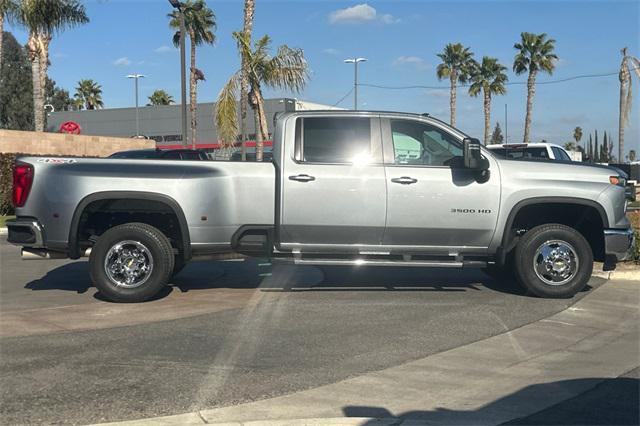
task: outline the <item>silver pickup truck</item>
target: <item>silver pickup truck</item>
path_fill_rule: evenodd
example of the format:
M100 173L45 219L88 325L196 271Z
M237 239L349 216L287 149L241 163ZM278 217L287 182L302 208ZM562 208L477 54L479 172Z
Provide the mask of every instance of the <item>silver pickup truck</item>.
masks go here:
M234 255L269 257L274 261L308 265L326 265L481 268L492 274L512 273L531 293L543 297L570 297L585 287L596 259L609 271L628 256L634 237L626 216L625 177L610 168L586 165L498 159L475 139L427 115L379 112L316 111L286 113L276 116L272 162L255 163L21 157L17 162L14 177L14 200L17 218L8 223L8 241L23 247L22 256L27 259L88 257L92 282L107 299L120 302L138 302L154 297L189 260L202 256L219 257Z

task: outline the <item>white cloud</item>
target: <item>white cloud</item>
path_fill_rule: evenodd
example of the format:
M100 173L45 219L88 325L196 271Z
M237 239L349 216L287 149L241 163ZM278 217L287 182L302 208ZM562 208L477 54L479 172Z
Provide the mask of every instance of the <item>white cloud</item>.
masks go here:
M130 59L126 57L122 57L117 59L112 63L116 66L120 66L125 67L131 65L131 63L132 63Z
M167 45L163 45L159 47L153 50L155 51L153 52L161 54L168 53L175 51L176 50Z
M341 53L341 51L337 49L331 48L325 48L327 49L323 49L323 52L327 54L333 55L337 55Z
M419 69L425 69L430 66L421 58L416 56L400 56L393 61L393 66L412 66Z
M396 18L390 14L385 14L379 15L375 8L366 3L362 3L354 6L336 10L329 14L329 23L333 24L350 23L359 23L377 21L387 24L392 24L400 22L400 19Z
M390 14L384 14L380 16L380 21L386 24L393 24L401 22L401 19L397 18Z

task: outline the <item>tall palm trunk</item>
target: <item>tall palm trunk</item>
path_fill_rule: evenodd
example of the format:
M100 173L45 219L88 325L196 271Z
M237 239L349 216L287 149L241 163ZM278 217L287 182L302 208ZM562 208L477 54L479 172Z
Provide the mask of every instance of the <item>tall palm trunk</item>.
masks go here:
M29 51L29 57L31 61L32 74L33 96L34 126L34 130L37 132L44 132L44 101L40 79L41 74L40 69L40 44L36 35L32 33L29 37L27 47Z
M46 95L46 85L48 73L49 57L49 47L51 39L51 35L42 35L38 37L39 44L39 48L40 70L39 77L40 89L43 99L43 105L42 109L43 113L43 129L47 124L47 119L46 114L44 108L44 102L47 102Z
M195 150L197 138L197 92L196 69L196 52L195 33L192 29L190 32L190 58L191 62L190 83L190 105L191 127L191 140L192 148Z
M0 11L0 72L2 69L2 56L3 48L2 50L3 44L3 30L4 20L4 16Z
M456 87L458 78L456 70L452 70L450 76L450 85L451 83L450 92L450 123L453 128L456 124L456 112L457 92Z
M483 88L484 96L484 146L488 145L489 141L490 125L490 120L491 98L491 94L488 88Z
M241 96L240 102L241 120L241 135L242 139L241 144L242 161L246 161L246 143L247 137L246 124L248 100L248 90L249 84L248 80L247 59L243 54L242 61L241 82L240 86ZM244 24L243 31L249 42L251 45L251 39L254 15L255 7L255 0L245 0L244 9Z
M618 161L623 162L624 160L624 128L625 124L626 116L629 113L626 111L627 105L628 78L630 78L628 71L625 74L626 65L621 71L619 75L620 85L619 113L619 146Z
M268 137L268 128L266 116L264 106L264 99L261 92L259 86L253 90L256 99L257 109L259 120L259 137L256 143L256 161L263 162L264 142Z
M533 101L535 94L535 89L536 71L530 71L529 74L527 84L527 98L526 113L524 135L523 139L523 143L529 143L530 139L530 131L532 119L532 115Z

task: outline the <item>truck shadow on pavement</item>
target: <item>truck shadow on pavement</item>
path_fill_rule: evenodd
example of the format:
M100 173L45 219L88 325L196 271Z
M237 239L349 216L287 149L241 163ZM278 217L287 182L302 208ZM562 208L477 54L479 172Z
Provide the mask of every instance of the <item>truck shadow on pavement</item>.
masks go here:
M49 271L41 278L31 281L24 286L24 288L36 291L45 290L57 290L72 291L81 294L85 293L93 286L89 277L88 266L87 262L80 261L78 262L69 263Z
M271 292L320 291L332 292L343 291L386 291L453 292L480 291L484 288L498 292L521 296L527 296L526 292L515 282L495 280L478 270L459 270L436 268L417 268L345 267L339 266L324 267L281 265L273 265L263 260L252 259L242 262L193 262L187 265L184 270L173 278L169 287L158 295L154 300L166 297L175 289L183 293L193 291L223 289L258 289ZM78 261L63 265L48 272L45 276L27 283L24 287L33 291L52 290L72 291L80 294L85 293L93 287L89 278L87 261ZM100 294L95 296L102 301ZM588 285L586 291L592 288Z
M469 425L476 424L529 425L638 425L640 421L640 410L637 405L640 398L640 382L637 369L630 374L616 378L585 378L530 385L516 392L494 401L476 410L452 410L438 407L434 410L417 410L396 414L383 407L367 406L346 406L342 408L345 417L363 417L373 419L361 424L369 426L387 424L383 419L398 419L393 424L401 425L406 423L414 425L429 424ZM515 412L533 412L533 414L511 420L505 420L513 417ZM536 408L547 406L542 411ZM563 401L549 406L559 400Z

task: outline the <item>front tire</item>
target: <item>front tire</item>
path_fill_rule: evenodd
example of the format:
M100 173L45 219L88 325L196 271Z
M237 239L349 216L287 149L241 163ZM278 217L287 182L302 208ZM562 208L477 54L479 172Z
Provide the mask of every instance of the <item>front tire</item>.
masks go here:
M534 295L547 298L569 298L584 289L591 276L593 268L593 255L590 245L582 235L574 229L560 224L548 224L535 227L526 233L521 239L516 248L514 263L518 280Z
M142 223L127 223L110 229L100 236L92 250L89 261L90 274L92 281L103 297L113 302L134 303L148 300L157 294L168 282L174 267L174 257L173 250L167 237L155 227Z

